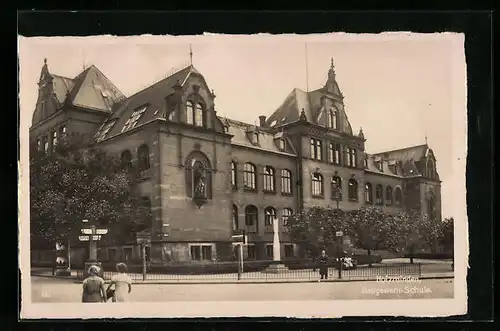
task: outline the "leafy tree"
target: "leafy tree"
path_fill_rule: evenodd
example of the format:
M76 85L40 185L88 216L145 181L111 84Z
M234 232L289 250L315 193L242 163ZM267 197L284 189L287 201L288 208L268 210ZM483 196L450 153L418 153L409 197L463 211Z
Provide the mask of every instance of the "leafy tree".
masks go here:
M335 235L337 231L343 231L346 227L346 219L345 214L342 210L322 208L323 207L313 207L289 217L287 221L287 228L292 239L299 242L307 243L309 249L316 255L321 249L325 249L336 241Z
M32 244L36 245L53 244L57 241L78 237L82 219L87 219L93 224L106 227L110 230L104 238L108 239L113 238L119 241L128 240L133 232L146 228L151 218L150 209L143 206L135 193L135 176L133 171L129 171L115 158L106 154L96 146L85 146L82 142L67 140L61 140L55 150L47 154L33 150L30 159L30 207Z
M391 231L394 228L389 221L390 217L383 209L373 206L363 207L360 209L349 212L350 226L355 243L356 246L367 250L369 256L372 250L384 248L389 248L388 245L392 243L391 239Z
M442 223L441 235L440 240L439 240L444 249L449 252L453 252L454 248L454 219L455 218L451 217L449 218L445 218L445 219Z

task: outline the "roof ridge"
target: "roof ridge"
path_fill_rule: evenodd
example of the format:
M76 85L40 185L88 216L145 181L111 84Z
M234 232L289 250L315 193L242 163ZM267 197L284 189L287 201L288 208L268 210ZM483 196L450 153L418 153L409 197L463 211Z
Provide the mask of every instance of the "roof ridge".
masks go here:
M412 146L395 149L373 153L373 155L376 155L388 153L399 151L407 150L419 147L425 147L428 145L424 143L425 144L414 145Z
M126 98L128 99L133 97L151 88L167 79L177 74L186 69L191 68L191 66L187 66L165 77L161 78L142 89L136 92L128 97Z

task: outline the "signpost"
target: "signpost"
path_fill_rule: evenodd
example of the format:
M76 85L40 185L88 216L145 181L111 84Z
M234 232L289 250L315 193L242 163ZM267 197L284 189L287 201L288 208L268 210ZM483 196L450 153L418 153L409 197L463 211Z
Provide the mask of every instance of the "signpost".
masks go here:
M246 236L244 229L242 233L242 234L235 235L231 236L231 238L232 244L238 248L237 258L238 262L238 280L242 279L241 278L241 274L242 274L244 270L243 269L244 264L243 259L243 245L247 244L248 240L247 235Z
M339 261L338 274L338 278L341 279L342 277L342 266L343 262L341 257L342 257L343 236L344 235L342 231L337 231L336 234L336 236L339 240Z
M146 280L147 263L146 256L146 247L151 245L151 234L143 232L141 233L137 233L136 235L136 239L138 244L141 245L142 255L143 264L143 268L142 272L143 280Z
M102 236L108 233L108 229L97 229L95 225L90 225L90 227L81 229L82 235L78 237L80 241L89 241L89 258L85 265L85 271L85 276L88 270L91 265L96 265L100 267L100 263L97 260L97 242L101 240ZM81 223L88 224L89 220L83 220ZM102 272L102 268L100 268L101 274Z

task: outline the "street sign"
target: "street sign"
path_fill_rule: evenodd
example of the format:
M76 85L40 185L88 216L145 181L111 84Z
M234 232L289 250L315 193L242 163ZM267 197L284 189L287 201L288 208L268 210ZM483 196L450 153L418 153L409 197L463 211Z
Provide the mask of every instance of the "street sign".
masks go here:
M108 233L108 229L96 229L96 234L99 235L104 235Z
M337 237L339 237L343 236L343 232L341 231L337 231L336 234Z
M91 235L92 233L92 229L88 228L82 228L81 231L82 234L87 235Z
M248 241L248 239L246 235L234 235L230 237L232 238L231 239L232 243L241 243L246 244Z
M79 240L82 241L88 241L90 240L90 236L86 235L82 236L79 236ZM101 239L101 235L93 235L92 238L93 241L99 241Z

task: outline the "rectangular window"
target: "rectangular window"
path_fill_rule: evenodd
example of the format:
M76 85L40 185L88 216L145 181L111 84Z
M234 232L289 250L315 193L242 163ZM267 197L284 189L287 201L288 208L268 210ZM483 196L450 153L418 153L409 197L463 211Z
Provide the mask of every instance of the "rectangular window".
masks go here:
M252 260L256 259L256 249L254 245L248 245L247 248L247 258Z
M44 152L47 153L49 148L49 143L47 137L45 137L43 138L44 144Z
M212 259L212 246L210 245L194 245L190 247L190 250L191 260L198 261L211 261Z
M335 164L339 164L340 162L340 145L337 143L329 143L328 156L328 162Z
M37 139L36 141L37 151L40 151L41 149L41 143L40 139Z
M121 132L127 131L128 130L136 126L137 123L140 118L145 112L147 108L147 106L143 106L139 108L135 110L134 110L132 114L125 124Z
M310 143L311 151L311 158L317 160L322 160L322 141L318 139L312 138L311 139Z
M281 172L281 192L284 194L290 194L292 193L291 184L292 178L291 171L290 171L286 169L282 169Z
M106 136L113 126L115 124L116 120L112 120L103 124L96 134L95 137L95 139L98 143L106 138Z
M128 247L123 249L123 258L124 256L123 260L126 261L132 260L133 256L132 255L132 248Z
M266 245L266 256L269 258L273 258L274 253L273 250L273 245Z
M116 250L114 249L108 249L108 260L111 261L115 261L116 259Z
M294 257L294 245L292 244L285 244L285 257L288 258Z

